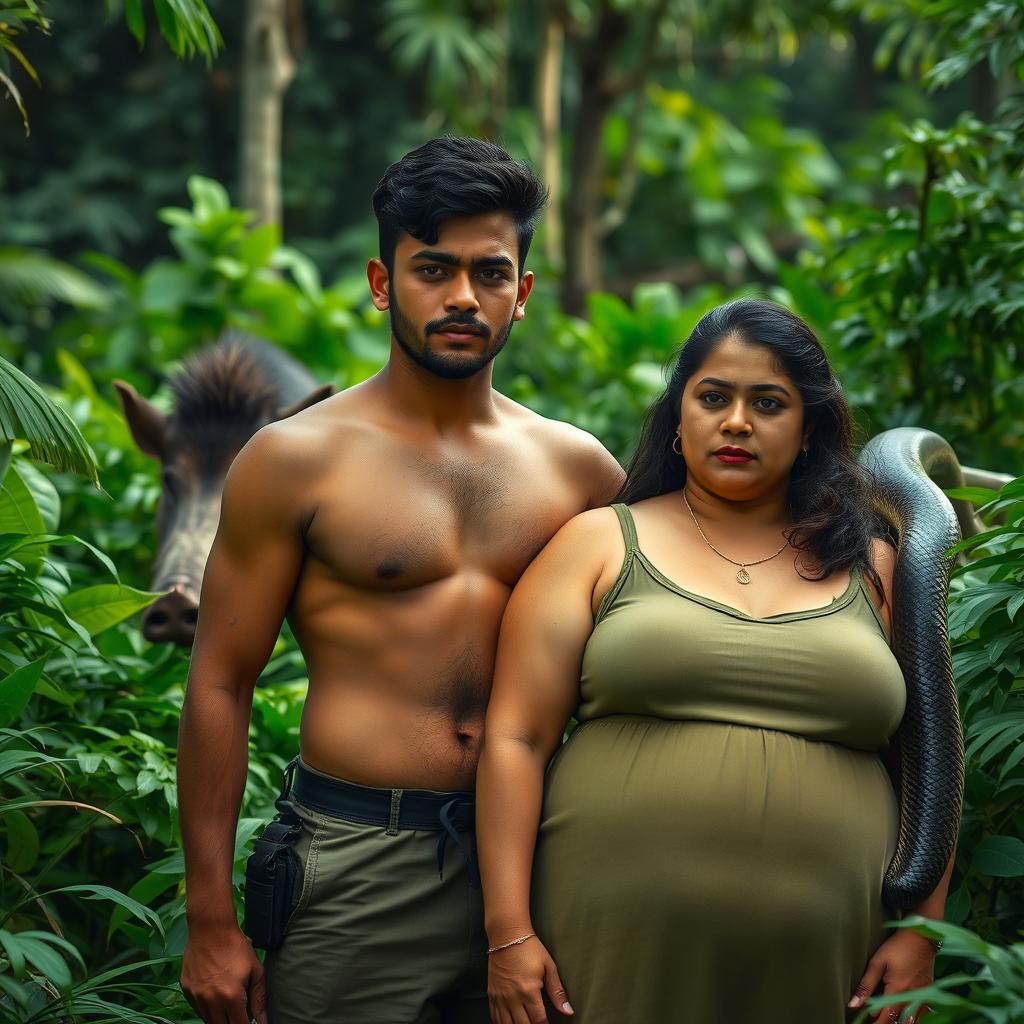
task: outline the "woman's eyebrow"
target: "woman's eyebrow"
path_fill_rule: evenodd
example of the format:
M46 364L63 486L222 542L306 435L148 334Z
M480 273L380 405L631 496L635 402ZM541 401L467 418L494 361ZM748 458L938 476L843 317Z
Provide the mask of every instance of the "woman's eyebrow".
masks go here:
M767 383L750 385L747 391L754 392L778 392L790 398L790 392L784 387L780 385ZM711 377L705 377L699 382L698 386L706 384L729 389L736 389L737 385L733 382Z

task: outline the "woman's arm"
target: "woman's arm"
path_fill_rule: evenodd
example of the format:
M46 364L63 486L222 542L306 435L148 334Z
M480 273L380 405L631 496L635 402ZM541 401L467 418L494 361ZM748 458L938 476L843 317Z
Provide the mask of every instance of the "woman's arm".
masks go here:
M610 509L585 512L564 526L522 576L511 597L501 627L493 688L487 713L477 786L477 838L484 897L486 930L490 947L500 946L533 932L530 910L531 867L540 816L544 772L578 700L581 656L593 626L592 599L605 563L609 535L616 520ZM492 954L490 968L492 1019L519 1020L524 1010L530 1020L545 1020L540 990L547 985L550 999L565 1012L566 997L550 959L539 940L533 939Z

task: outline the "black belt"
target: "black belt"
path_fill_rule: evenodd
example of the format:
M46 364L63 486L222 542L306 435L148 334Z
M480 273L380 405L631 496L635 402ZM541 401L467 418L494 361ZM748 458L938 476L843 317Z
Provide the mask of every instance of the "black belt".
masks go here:
M473 793L464 791L438 792L423 790L381 789L354 784L309 770L295 758L286 769L285 787L299 804L332 817L384 827L390 836L404 830L440 831L437 860L439 875L443 875L445 848L449 838L456 844L466 861L472 885L479 885L474 853L466 848L459 833L473 832L475 824L475 802Z

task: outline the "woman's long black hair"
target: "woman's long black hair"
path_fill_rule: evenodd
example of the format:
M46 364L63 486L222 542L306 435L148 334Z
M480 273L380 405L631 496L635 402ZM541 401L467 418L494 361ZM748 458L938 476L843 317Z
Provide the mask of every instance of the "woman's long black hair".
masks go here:
M673 450L684 386L720 342L730 336L768 348L796 385L804 403L805 426L811 426L807 455L799 455L790 472L789 503L794 525L788 533L792 546L808 556L800 570L807 579L823 580L835 572L861 566L881 594L882 588L868 554L875 521L867 500L868 476L853 458L853 420L840 385L832 373L823 346L806 323L784 307L757 299L739 299L714 308L702 317L680 351L665 391L649 409L635 454L628 465L626 480L616 500L627 504L682 488L686 478L685 461Z

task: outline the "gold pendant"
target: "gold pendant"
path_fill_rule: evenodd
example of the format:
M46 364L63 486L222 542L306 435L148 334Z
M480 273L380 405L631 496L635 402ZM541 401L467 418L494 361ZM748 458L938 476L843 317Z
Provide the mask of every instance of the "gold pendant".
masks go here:
M741 566L736 575L736 581L741 584L745 585L751 583L751 577L745 566Z

